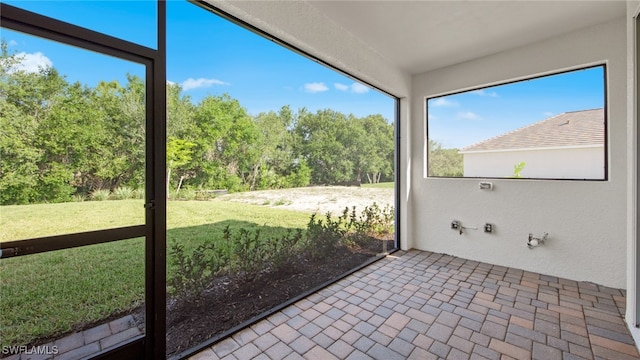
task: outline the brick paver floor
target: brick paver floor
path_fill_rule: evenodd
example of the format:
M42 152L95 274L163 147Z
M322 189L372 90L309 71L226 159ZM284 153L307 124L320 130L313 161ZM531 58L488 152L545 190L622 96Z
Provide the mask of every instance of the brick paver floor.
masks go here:
M580 282L423 251L396 252L396 253L278 312L193 356L191 360L214 359L434 359L605 359L640 359L636 348L623 320L625 301L623 291L584 282Z
M6 357L4 360L71 360L86 359L94 356L101 351L115 347L144 333L139 329L131 314L123 317L84 331L75 333L46 344L38 346L37 349L32 348L28 348L26 352Z

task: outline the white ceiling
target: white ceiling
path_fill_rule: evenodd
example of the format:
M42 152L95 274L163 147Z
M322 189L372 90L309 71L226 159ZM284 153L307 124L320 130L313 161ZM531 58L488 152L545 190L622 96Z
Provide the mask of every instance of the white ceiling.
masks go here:
M389 62L412 74L416 74L500 52L624 16L626 5L624 1L607 0L603 1L439 1L394 1L308 1L312 6L373 49Z

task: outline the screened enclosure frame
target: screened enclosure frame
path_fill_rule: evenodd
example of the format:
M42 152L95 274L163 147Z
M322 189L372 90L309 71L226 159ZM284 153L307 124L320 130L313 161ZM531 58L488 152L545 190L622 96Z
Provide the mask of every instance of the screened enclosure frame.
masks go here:
M114 349L97 354L95 358L139 359L165 358L165 346L166 230L166 191L164 185L166 149L165 139L166 57L166 4L162 1L157 1L157 50L146 47L5 4L0 4L0 18L3 27L83 49L145 65L145 129L145 224L141 225L5 242L0 243L0 259L98 244L141 237L145 237L145 333Z
M7 258L87 246L136 238L145 237L145 333L115 348L93 355L93 359L166 359L166 247L166 215L167 196L165 180L166 170L166 6L165 0L157 0L157 50L9 5L0 2L0 15L1 27L21 32L68 45L140 64L145 67L145 203L145 224L100 230L9 241L0 243L0 261ZM395 232L394 251L400 248L400 144L400 99L371 84L362 82L393 98L395 106L394 113L395 134L394 177ZM238 25L340 73L358 81L362 81L328 63L202 1L189 1ZM257 321L289 304L289 302L280 305L252 320ZM325 287L345 276L371 263L370 261L321 286ZM177 355L183 358L198 351L197 347Z

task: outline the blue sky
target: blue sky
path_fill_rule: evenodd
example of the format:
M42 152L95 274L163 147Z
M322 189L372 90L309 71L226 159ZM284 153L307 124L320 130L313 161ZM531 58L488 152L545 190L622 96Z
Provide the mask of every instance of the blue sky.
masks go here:
M440 142L444 148L461 148L564 112L601 108L604 106L604 80L603 67L595 67L498 86L430 99L427 101L428 127L429 138Z
M174 0L167 3L167 35L168 57L167 80L183 85L183 93L196 102L205 96L226 93L235 98L253 115L289 104L294 109L305 107L312 111L327 108L360 116L379 113L391 121L394 113L394 103L391 98L350 79L185 1ZM447 147L463 147L563 112L603 107L604 99L602 68L597 68L459 94L429 100L428 125L429 136ZM10 0L6 3L154 48L156 35L156 1L35 1ZM31 67L44 64L52 65L72 81L78 81L94 86L99 80L117 80L123 83L127 72L142 76L144 72L141 66L2 29L2 37L14 51L25 54Z
M205 96L227 93L238 100L252 115L289 105L294 109L305 107L312 111L327 108L358 116L381 114L393 122L394 100L389 97L278 45L215 15L185 1L167 1L167 80L182 85L184 95L190 96L195 103ZM154 1L22 1L10 0L5 3L101 32L156 49L156 10ZM101 80L117 80L123 83L127 72L141 76L145 73L143 66L58 44L8 30L2 28L2 38L9 43L10 49L25 56L25 66L52 65L71 81L78 81L94 87Z

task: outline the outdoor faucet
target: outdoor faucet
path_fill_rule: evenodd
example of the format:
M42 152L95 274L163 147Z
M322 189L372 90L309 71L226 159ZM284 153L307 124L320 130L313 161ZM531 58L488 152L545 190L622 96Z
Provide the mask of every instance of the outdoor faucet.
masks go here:
M534 237L532 233L529 233L528 236L527 247L530 249L534 249L534 248L544 244L547 239L548 235L548 233L544 232L546 233L543 233L542 237L538 238Z

